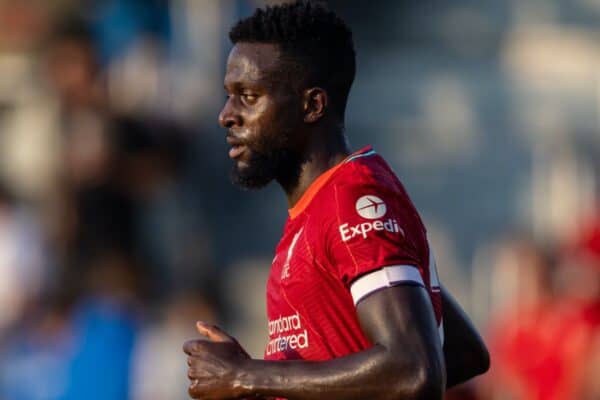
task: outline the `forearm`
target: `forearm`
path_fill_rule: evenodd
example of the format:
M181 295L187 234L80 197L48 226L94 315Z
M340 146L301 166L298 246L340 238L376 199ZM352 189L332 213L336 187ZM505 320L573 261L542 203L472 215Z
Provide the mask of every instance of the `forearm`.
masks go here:
M318 400L326 398L330 400L341 399L347 400L362 399L441 399L443 391L443 365L439 362L424 362L425 357L414 349L406 349L400 354L392 351L380 345L376 345L368 350L328 361L274 361L248 360L241 365L236 384L236 390L241 396L282 397L289 399Z
M292 400L343 400L383 399L412 400L442 400L445 384L445 373L444 360L432 307L426 291L421 286L399 285L374 292L360 302L357 306L359 321L367 339L374 345L369 349L326 361L266 361L249 359L237 341L216 327L198 325L199 332L210 340L192 340L184 343L184 351L188 356L188 377L191 382L188 391L191 397L197 399L266 398L284 398Z

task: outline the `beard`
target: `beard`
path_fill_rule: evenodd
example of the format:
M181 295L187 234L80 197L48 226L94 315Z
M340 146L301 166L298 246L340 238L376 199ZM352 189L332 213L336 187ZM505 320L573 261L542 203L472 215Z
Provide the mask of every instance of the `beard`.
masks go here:
M269 184L271 181L276 180L285 186L298 180L301 168L301 160L292 150L284 147L278 147L265 152L253 150L249 161L244 167L240 167L236 162L233 167L231 173L231 178L234 184L246 189L259 189Z
M276 180L285 187L290 186L297 182L300 175L302 160L292 143L292 132L288 129L282 129L278 135L274 135L267 139L263 139L256 142L249 146L250 154L248 162L241 168L239 163L235 163L231 172L231 177L234 184L246 189L259 189L269 184L271 181Z

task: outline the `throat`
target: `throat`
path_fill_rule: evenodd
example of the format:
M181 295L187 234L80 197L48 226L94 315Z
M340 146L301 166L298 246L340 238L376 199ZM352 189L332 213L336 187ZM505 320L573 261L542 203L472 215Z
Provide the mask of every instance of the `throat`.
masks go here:
M297 159L293 164L279 171L276 180L283 189L287 196L289 201L290 195L297 191L301 184L303 174L304 166L308 162Z
M289 209L294 207L313 183L323 174L343 161L348 155L349 151L342 151L332 154L327 157L321 157L313 156L300 165L299 171L296 178L288 181L277 179L284 190L286 194Z
M296 168L291 168L296 173L284 175L277 179L286 194L288 204L288 208L292 209L318 177L344 160L350 153L348 143L343 131L343 123L332 123L324 124L317 130L307 135L310 138L299 154L297 161Z

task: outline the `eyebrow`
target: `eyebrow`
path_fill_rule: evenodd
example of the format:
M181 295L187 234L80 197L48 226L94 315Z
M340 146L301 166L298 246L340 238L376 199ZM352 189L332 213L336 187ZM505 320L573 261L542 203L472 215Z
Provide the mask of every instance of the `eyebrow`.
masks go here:
M248 82L234 81L229 83L225 82L224 82L223 86L226 91L230 90L239 90L240 88L244 88L259 89L269 85L260 84L255 82Z

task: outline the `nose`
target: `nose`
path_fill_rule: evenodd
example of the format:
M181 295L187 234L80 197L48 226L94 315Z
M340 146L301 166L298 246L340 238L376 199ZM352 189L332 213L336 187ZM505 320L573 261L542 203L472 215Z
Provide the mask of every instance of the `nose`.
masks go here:
M219 123L222 127L226 128L230 128L236 126L241 126L242 122L241 117L233 105L233 98L228 98L222 110L219 115Z

